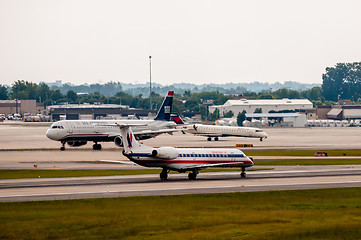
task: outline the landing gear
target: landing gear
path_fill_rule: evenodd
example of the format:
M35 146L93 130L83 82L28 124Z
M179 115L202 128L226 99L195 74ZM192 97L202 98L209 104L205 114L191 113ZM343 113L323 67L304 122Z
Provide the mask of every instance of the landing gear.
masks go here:
M197 177L198 171L194 170L194 171L188 174L189 181L190 180L195 180Z
M241 177L244 178L246 177L245 168L242 168Z
M93 146L93 150L101 150L102 148L101 144L95 143Z
M165 168L163 168L162 172L160 174L160 179L163 180L167 180L168 176L168 170Z
M217 141L219 140L218 137L215 137L214 140Z
M62 142L62 146L60 148L61 151L65 151L65 143L67 142L62 141L61 144Z
M207 140L210 141L212 140L211 137L208 137Z
M260 141L263 141L263 138L260 138Z

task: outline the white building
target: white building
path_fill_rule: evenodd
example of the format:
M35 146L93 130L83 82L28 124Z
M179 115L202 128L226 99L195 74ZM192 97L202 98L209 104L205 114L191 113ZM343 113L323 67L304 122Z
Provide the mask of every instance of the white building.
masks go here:
M272 99L250 100L246 99L234 100L229 100L223 105L215 105L209 107L209 112L212 113L217 109L219 110L221 118L224 113L231 111L234 113L234 117L244 110L248 113L254 113L256 109L260 108L262 111L262 113L268 113L271 111L275 111L277 112L287 110L292 110L292 111L296 110L313 109L313 103L306 99L289 99L286 98L282 99Z

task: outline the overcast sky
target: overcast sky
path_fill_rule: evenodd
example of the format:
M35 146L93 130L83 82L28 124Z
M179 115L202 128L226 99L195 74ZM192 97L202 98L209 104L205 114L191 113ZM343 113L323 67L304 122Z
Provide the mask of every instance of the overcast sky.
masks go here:
M126 83L145 83L149 81L149 55L152 55L152 81L166 85L179 82L196 83L218 83L277 82L294 81L306 83L322 83L322 75L326 67L333 66L339 62L351 62L360 61L361 51L361 1L307 0L298 1L286 0L236 0L232 1L222 0L217 1L207 0L131 0L127 1L115 0L0 0L0 84L10 84L19 79L35 82L52 82L59 80L76 84L89 83L105 83L111 81L118 81Z

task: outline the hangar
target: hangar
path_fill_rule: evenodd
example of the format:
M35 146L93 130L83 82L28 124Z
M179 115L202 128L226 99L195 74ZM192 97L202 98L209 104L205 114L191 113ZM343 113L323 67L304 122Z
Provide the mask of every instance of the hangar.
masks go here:
M230 111L234 112L234 117L244 110L248 113L254 113L257 109L261 109L261 113L268 113L274 111L274 112L293 111L304 110L313 108L313 104L307 99L289 99L285 98L283 99L270 99L250 100L246 99L234 100L229 100L223 105L215 105L209 107L209 112L212 113L217 109L219 110L221 116Z
M65 104L61 105L57 105L49 106L46 109L46 114L51 116L52 121L67 120L80 120L78 119L87 120L104 118L113 119L117 119L123 117L128 117L129 115L133 115L137 117L147 117L155 114L155 110L147 110L132 108L124 105L110 104Z
M8 115L8 114L12 114L19 113L22 115L25 113L30 113L34 115L38 114L42 109L43 111L44 107L43 103L37 103L36 100L0 100L0 113Z

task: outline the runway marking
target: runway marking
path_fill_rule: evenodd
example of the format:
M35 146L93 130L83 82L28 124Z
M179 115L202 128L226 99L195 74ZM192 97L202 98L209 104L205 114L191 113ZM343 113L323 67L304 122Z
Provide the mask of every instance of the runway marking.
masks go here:
M115 193L119 193L142 192L164 191L185 190L192 190L203 189L234 188L255 187L259 187L282 186L286 186L309 185L317 185L340 184L361 183L361 181L345 181L343 182L334 182L312 183L303 183L281 184L273 184L251 185L229 186L222 186L204 187L200 187L178 188L170 188L164 189L165 188L154 189L134 190L130 190L108 191L86 192L61 193L34 194L22 195L14 195L0 196L0 198L4 198L25 197L30 197L53 196L67 195L94 194L98 194Z

